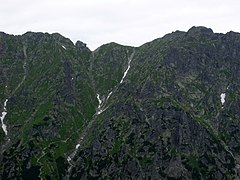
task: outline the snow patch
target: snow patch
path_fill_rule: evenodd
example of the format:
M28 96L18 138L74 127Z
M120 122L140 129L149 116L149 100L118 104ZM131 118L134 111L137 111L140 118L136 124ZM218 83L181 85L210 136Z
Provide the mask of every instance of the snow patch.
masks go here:
M77 150L80 146L80 144L77 144L76 147Z
M4 119L7 114L7 109L6 108L8 100L7 98L4 103L4 111L2 112L2 116L0 117L2 126L2 128L6 136L7 136L8 131L7 133L7 127L5 123L4 125Z
M106 101L109 99L112 94L112 90L108 95Z
M97 114L98 115L102 113L104 111L100 108L102 107L102 103L103 103L101 99L99 94L97 94L98 103Z
M97 94L97 98L99 103L96 114L98 115L102 113L103 112L102 107L103 101L101 99L99 94Z
M104 111L102 110L98 110L97 113L98 116L100 114Z
M68 156L67 159L68 163L69 162L71 161L71 157Z
M108 107L104 108L106 109L102 109L98 110L96 114L98 115L102 113L108 109Z
M97 98L99 103L98 108L98 109L101 108L102 100L101 101L100 96L101 95L97 94Z
M226 93L221 93L220 98L221 96L221 100L222 106L224 105L226 96Z
M97 98L99 103L96 114L98 115L105 111L107 108L103 109L104 108L104 104L105 104L112 94L112 90L108 95L106 99L104 99L104 103L100 98L100 96L101 95L97 94Z

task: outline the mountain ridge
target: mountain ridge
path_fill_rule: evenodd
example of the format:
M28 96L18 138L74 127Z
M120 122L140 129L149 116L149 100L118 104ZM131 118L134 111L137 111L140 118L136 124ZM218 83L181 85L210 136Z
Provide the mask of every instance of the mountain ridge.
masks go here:
M0 130L1 160L0 178L5 179L26 179L30 176L34 179L87 179L92 178L101 179L105 178L142 179L150 178L157 179L208 179L239 178L239 129L239 80L240 37L239 33L230 32L225 34L214 33L211 29L203 27L193 27L186 32L177 31L137 47L125 46L115 43L108 43L92 51L81 41L73 42L57 33L50 34L28 32L21 36L14 36L0 33L0 59L1 63L0 90L1 107L8 112L4 119L8 132L7 136ZM8 100L6 106L3 102Z
M79 41L86 45L87 45L87 43L80 40L76 40L74 44L74 41L64 36L59 33L55 32L51 33L47 32L42 32L28 31L22 34L17 34L19 35L13 34L9 34L2 31L0 31L1 35L2 34L13 36L23 36L27 34L36 34L49 35L53 35L60 36L64 38L69 39L72 43L73 44L77 45L75 44ZM168 33L159 38L155 38L155 39L148 41L151 42L158 39L163 38L168 35L173 36L173 34L182 33L187 33L189 31L194 30L194 29L198 31L199 30L210 30L208 31L214 33L212 29L202 26L193 26L187 31L183 31L177 30L170 33ZM138 47L140 47L148 42L146 42L141 45L137 46L135 46L124 44L124 45L117 42L107 42L109 43L105 43L96 48L96 49L90 51L95 51L102 46L105 45L113 43L123 46ZM239 32L230 31L225 34L230 33L237 33ZM216 33L219 34L224 34L222 33Z

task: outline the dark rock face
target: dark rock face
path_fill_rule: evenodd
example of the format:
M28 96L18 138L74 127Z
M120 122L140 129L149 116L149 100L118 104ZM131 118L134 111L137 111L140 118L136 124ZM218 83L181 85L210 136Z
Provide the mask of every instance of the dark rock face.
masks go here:
M90 51L86 44L81 41L77 41L75 45L77 47L82 50L89 50Z
M29 32L21 36L12 36L0 32L0 57L1 65L0 88L1 108L5 99L9 99L7 106L8 114L4 120L9 132L7 136L0 130L0 144L1 148L0 165L0 179L29 179L29 177L47 179L236 179L240 178L240 163L239 159L240 147L239 99L240 69L239 63L240 55L240 37L239 33L216 34L210 29L203 27L193 27L187 32L177 31L136 48L110 43L102 46L92 53L83 42L79 41L74 45L71 41L56 33L52 34L35 33Z

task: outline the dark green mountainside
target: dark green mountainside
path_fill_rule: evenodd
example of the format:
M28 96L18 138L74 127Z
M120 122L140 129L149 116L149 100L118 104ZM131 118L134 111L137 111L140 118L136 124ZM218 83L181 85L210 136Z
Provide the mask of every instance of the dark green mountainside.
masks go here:
M136 48L112 43L104 45L92 52L79 40L75 45L68 39L59 34L37 33L29 32L20 36L16 36L0 33L0 107L1 111L0 148L0 179L179 179L240 179L240 173L240 92L240 34L233 32L225 34L218 34L205 27L193 27L187 32L177 31Z

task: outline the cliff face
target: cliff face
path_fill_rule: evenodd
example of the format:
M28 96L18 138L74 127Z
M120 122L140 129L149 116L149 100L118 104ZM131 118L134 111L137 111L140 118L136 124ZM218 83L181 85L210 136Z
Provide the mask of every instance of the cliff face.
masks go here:
M70 40L58 34L28 33L21 36L14 36L0 33L0 86L1 112L6 112L5 117L1 119L5 128L0 129L1 164L0 173L2 179L27 179L27 177L49 179L104 179L149 179L166 179L170 178L185 179L216 179L239 178L240 129L239 120L240 52L240 34L232 32L225 34L216 34L210 29L203 27L193 27L187 32L177 31L136 48L124 46L115 43L105 44L92 53L80 40L74 45Z

